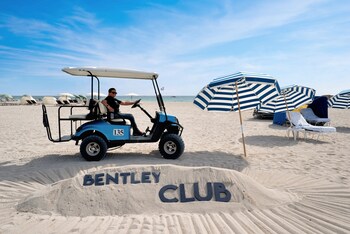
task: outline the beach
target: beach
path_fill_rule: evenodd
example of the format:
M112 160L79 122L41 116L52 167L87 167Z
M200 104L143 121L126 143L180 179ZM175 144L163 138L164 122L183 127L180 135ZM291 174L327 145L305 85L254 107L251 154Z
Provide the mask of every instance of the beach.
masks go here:
M350 233L350 154L350 110L329 109L330 124L337 129L336 133L324 134L317 140L313 134L296 139L286 137L287 126L272 125L272 120L253 119L252 111L242 111L247 157L243 153L242 138L238 112L220 113L203 111L189 102L166 102L166 112L176 116L184 128L182 136L185 143L185 150L182 156L175 160L163 159L158 150L158 143L127 144L118 149L108 152L106 157L98 162L87 162L81 156L75 142L53 143L49 141L42 123L42 105L26 105L0 106L0 233ZM95 176L102 173L106 178L108 174L129 173L135 176L134 182L128 178L117 183L83 186L83 182L87 175ZM137 108L122 107L122 111L133 114L141 130L153 126L148 117ZM166 199L175 198L178 202L164 202L160 200L162 188L175 184L177 192L184 188L185 198L175 193L164 193ZM197 182L202 197L206 186L211 186L213 194L211 201L200 201L192 196ZM48 106L48 112L53 135L57 136L56 106ZM214 194L216 190L227 191L231 196L228 202L216 201ZM152 115L158 110L155 102L145 102L141 105ZM150 180L141 178L146 172Z

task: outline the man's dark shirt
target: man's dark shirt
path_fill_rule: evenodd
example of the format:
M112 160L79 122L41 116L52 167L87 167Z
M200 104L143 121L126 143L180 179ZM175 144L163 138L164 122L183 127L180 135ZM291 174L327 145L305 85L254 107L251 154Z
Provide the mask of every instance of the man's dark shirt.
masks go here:
M113 108L115 113L119 113L119 109L121 101L110 96L108 96L104 99L108 102L106 103Z

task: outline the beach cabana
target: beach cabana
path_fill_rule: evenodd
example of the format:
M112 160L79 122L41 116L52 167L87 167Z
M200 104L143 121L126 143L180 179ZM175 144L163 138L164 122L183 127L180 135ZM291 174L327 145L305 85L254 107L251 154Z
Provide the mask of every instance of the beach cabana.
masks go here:
M320 97L315 97L312 103L307 106L307 108L303 109L300 111L303 116L308 122L312 124L319 125L330 124L331 119L329 118L328 117L328 97L326 96L318 96ZM308 112L310 113L308 115L307 111Z
M215 79L201 90L194 100L194 104L204 110L212 111L227 112L238 111L239 113L242 134L242 138L244 153L245 156L247 156L244 137L243 124L241 113L242 110L246 110L253 109L260 105L265 103L277 97L280 93L280 88L276 79L271 76L264 74L241 72Z
M328 118L328 98L325 96L317 96L319 97L315 97L312 103L308 105L308 108L311 108L316 115L321 118Z
M42 99L43 104L48 105L56 105L57 103L57 99L54 97L50 96L47 96L43 97L43 101Z
M36 100L30 95L23 95L20 99L20 104L24 104L22 105L29 104L36 104Z
M58 100L66 104L69 104L74 96L74 95L70 93L65 92L63 93L59 93L59 97Z
M71 100L71 98L63 96L60 96L57 100L64 104L70 104Z

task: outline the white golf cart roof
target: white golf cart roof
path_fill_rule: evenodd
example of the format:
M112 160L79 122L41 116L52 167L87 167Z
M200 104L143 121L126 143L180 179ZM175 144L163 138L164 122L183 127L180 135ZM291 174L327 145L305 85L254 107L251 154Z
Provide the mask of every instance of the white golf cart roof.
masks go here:
M90 67L66 67L68 68L64 68L61 70L71 75L78 76L90 76L92 75L97 77L118 78L122 78L141 79L146 79L150 80L157 79L158 75L157 73L151 72L147 72L131 70L121 69L104 68Z

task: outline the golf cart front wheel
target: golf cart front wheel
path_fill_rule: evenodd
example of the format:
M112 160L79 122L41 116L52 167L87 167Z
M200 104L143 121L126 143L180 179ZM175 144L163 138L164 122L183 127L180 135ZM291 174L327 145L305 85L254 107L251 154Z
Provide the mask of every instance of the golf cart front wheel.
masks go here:
M88 161L100 161L106 154L107 149L107 145L104 139L99 136L95 135L92 135L85 138L82 142L80 146L80 152L83 158Z
M176 159L180 157L184 151L184 143L181 137L175 134L167 134L162 137L160 142L159 143L159 150L162 156L166 159Z

